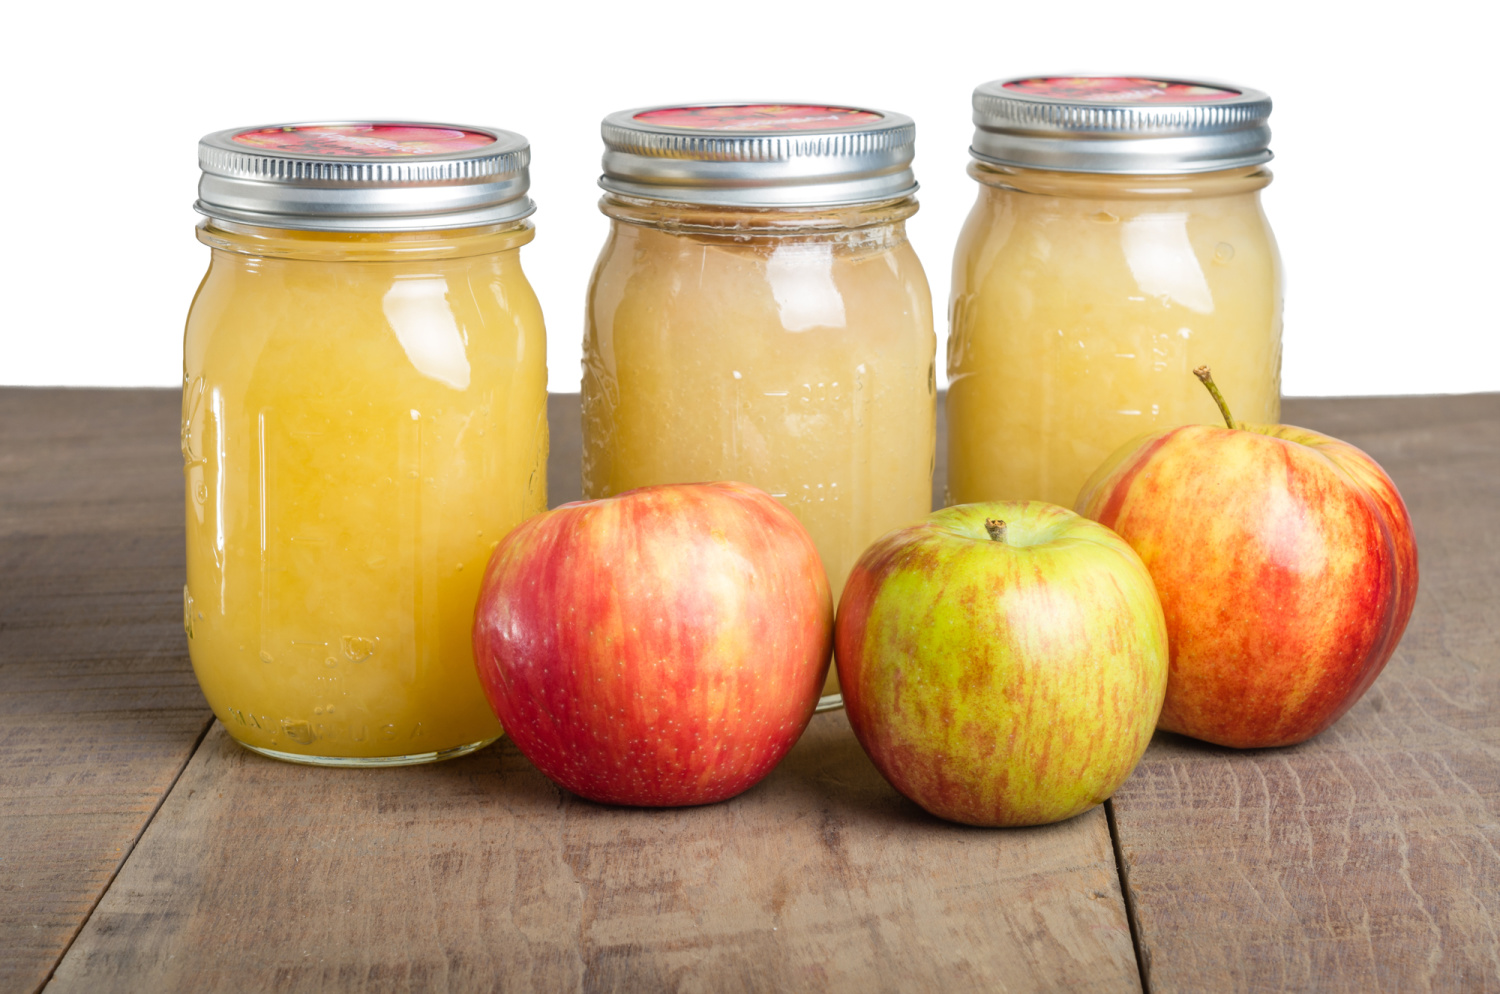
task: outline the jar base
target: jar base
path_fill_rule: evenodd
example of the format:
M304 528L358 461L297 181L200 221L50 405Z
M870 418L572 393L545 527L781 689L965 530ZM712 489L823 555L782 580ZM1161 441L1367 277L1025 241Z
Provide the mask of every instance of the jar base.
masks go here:
M844 706L841 692L822 696L819 700L815 708L815 713L821 713L843 709Z
M406 766L437 762L467 755L498 741L500 736L491 738L439 751L384 757L358 757L314 756L290 753L254 746L236 739L237 744L250 751L269 758L291 763L326 767L367 768Z

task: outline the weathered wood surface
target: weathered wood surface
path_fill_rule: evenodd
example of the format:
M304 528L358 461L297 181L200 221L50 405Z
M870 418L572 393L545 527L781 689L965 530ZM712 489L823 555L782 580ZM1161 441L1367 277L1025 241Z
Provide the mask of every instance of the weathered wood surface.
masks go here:
M751 792L717 806L661 812L606 808L576 799L552 786L508 744L439 767L385 771L328 771L280 765L238 749L216 725L56 974L52 991L173 990L802 991L1134 989L1137 971L1102 809L1051 828L998 834L939 823L892 793L861 754L841 713L820 716L783 764Z
M999 834L943 825L894 794L862 755L842 715L822 716L768 781L726 805L656 813L605 808L575 799L549 784L508 744L439 766L383 771L327 771L279 764L249 755L215 726L61 967L49 990L657 990L909 990L936 987L1021 991L1067 986L1108 992L1136 988L1138 973L1103 810L1050 829ZM551 400L552 448L549 484L553 504L578 496L578 398L558 395Z
M192 753L211 716L191 674L181 630L183 561L180 454L175 443L180 404L172 391L92 391L0 389L0 991L28 991L41 987Z
M1103 818L1097 811L1053 829L990 833L936 824L889 791L857 750L840 715L820 717L787 761L761 786L727 805L664 814L599 808L557 792L507 745L441 766L389 771L316 771L246 755L213 727L153 820L151 815L207 721L180 638L180 503L175 393L0 390L0 990L27 990L45 977L102 890L109 887L49 989L922 989L1132 989L1138 980ZM1287 420L1330 431L1365 447L1391 470L1414 512L1422 554L1422 594L1405 642L1368 697L1319 740L1291 749L1238 754L1163 735L1112 804L1152 990L1500 990L1500 448L1500 396L1287 402ZM577 400L552 398L554 503L576 494ZM112 886L108 882L148 819L151 823Z
M582 494L581 453L581 415L579 394L553 394L548 396L548 419L550 446L548 465L548 490L549 506L553 507L569 501L580 499Z
M1311 991L1391 992L1500 990L1500 553L1500 394L1469 397L1287 401L1283 419L1348 439L1379 460L1397 482L1415 520L1421 575L1418 604L1403 642L1372 690L1332 730L1296 748L1237 753L1162 733L1113 804L1152 992Z

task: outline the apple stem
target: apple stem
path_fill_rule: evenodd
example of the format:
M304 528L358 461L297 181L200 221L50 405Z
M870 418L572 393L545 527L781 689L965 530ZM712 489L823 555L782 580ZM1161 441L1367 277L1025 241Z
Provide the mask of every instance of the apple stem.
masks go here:
M1212 377L1210 369L1206 364L1193 370L1194 375L1206 386L1220 410L1227 425L1230 429L1239 429L1243 426L1234 420L1226 401Z
M987 519L985 522L985 527L991 539L1004 544L1006 541L1007 526L1005 520L995 519Z

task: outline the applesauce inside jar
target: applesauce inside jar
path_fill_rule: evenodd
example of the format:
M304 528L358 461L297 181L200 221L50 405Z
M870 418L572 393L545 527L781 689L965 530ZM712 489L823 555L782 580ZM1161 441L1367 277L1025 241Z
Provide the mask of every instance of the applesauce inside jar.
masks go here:
M794 512L819 550L836 602L853 562L874 539L929 512L935 435L935 345L928 282L903 228L916 206L909 172L872 183L857 156L844 164L843 190L826 188L830 180L802 174L818 146L782 139L781 186L755 186L756 168L731 141L699 189L674 186L681 178L650 174L655 163L620 162L641 142L662 138L670 153L671 124L641 138L639 118L659 122L664 116L648 110L608 118L604 211L613 221L588 294L583 386L584 492L591 499L657 483L737 480L765 489ZM712 109L732 132L777 133L783 124L865 128L886 169L909 159L909 121L879 112L817 107L771 108L760 118L738 106ZM830 671L824 706L836 706L837 677ZM682 118L701 131L705 114L691 112ZM732 186L733 166L748 186Z
M1258 194L1270 181L1266 98L1244 88L1132 78L1085 77L988 83L975 92L975 161L968 167L980 189L955 251L950 307L947 500L1040 499L1070 507L1087 477L1116 448L1138 435L1186 423L1216 423L1217 410L1190 371L1207 363L1247 422L1279 421L1282 309L1282 264ZM1058 124L1041 137L1029 115L1044 111Z
M261 165L245 166L236 147L205 151L205 164L224 185L205 182L199 238L214 251L186 324L182 442L186 488L187 562L183 621L195 674L216 716L239 743L274 758L325 765L392 765L440 759L484 746L502 733L478 682L471 649L473 609L489 552L509 529L546 506L545 340L540 308L520 266L519 251L533 236L517 148L486 151L507 133L446 128L338 127L254 131L253 152L270 149L346 175L348 203L322 212L276 214L280 197L315 196L330 186L267 192ZM449 145L470 155L464 168L484 178L478 190L449 182L442 188L478 200L477 209L439 220L426 215L433 189L421 177L443 172ZM416 176L404 185L361 185L372 172L340 161L343 141L362 159L382 152L381 175ZM390 217L391 204L414 188L415 216ZM355 214L366 190L384 194L373 217ZM433 132L445 143L398 149Z

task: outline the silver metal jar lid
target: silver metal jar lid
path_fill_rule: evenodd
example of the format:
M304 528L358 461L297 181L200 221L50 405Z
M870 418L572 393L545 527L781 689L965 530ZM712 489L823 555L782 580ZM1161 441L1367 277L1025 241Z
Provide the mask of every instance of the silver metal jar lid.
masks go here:
M209 134L199 142L199 161L202 172L196 209L210 218L291 229L384 232L460 228L523 219L535 210L528 196L530 147L524 136L493 128L412 122L325 122L238 128Z
M878 110L827 105L737 102L643 108L618 112L605 117L601 127L605 148L600 186L613 194L695 204L750 207L815 207L877 202L908 196L918 189L911 167L916 130L913 121L904 115Z
M974 89L972 101L975 130L971 154L981 162L1058 171L1127 174L1195 173L1256 165L1271 160L1269 118L1273 104L1263 92L1228 84L1141 77L1083 76L1029 77L988 82Z

